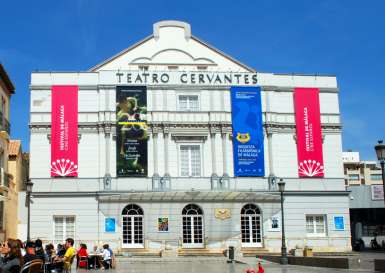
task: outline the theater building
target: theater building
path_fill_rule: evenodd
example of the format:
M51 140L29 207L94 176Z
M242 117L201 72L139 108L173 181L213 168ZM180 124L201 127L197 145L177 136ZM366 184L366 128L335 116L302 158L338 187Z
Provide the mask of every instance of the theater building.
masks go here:
M281 246L281 223L280 196L276 185L281 177L286 184L284 203L285 226L288 248L308 246L319 252L350 250L349 201L345 188L342 159L341 130L337 81L335 76L280 74L258 72L192 35L190 25L180 21L161 21L153 25L153 34L87 71L67 72L33 72L31 76L30 153L30 176L33 183L33 203L31 207L31 235L47 241L61 242L67 237L74 237L77 243L84 242L90 246L107 242L117 251L137 253L162 253L166 255L186 255L193 253L219 253L229 246L235 246L237 253L278 252Z

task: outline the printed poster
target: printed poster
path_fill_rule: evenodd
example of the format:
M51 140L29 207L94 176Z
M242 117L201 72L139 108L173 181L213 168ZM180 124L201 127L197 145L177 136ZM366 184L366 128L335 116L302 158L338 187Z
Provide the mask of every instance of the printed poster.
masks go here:
M234 170L235 176L246 176L250 177L257 176L264 176L264 149L261 101L261 87L231 87L231 94L232 116L233 138L233 148Z
M147 176L148 169L147 146L148 135L147 118L147 88L144 86L117 86L116 95L116 100L117 140L116 142L117 146L116 150L117 160L117 177L125 177L138 176L143 177Z

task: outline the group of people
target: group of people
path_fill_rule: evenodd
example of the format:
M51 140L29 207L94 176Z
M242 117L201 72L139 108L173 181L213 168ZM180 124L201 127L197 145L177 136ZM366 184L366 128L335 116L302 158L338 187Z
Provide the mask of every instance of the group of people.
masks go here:
M78 262L77 266L80 268L95 269L101 268L102 269L109 269L112 267L113 259L113 252L109 246L108 244L104 244L102 249L100 251L95 245L94 247L92 255L88 253L86 244L80 244L80 247L77 253Z
M57 271L61 271L69 269L73 260L73 258L76 253L75 249L73 248L74 242L73 238L68 238L65 243L65 245L59 245L56 253L53 244L47 244L44 251L42 242L39 238L35 241L28 241L24 244L20 239L8 239L1 247L0 269L2 273L17 273L22 272L29 267L28 266L35 262L40 263L43 270L43 266L47 266L47 269L57 269Z
M77 266L81 268L95 269L99 268L103 269L107 269L111 268L112 264L113 253L107 244L103 245L103 250L99 251L96 246L94 249L94 255L89 255L87 252L87 247L85 244L81 244L77 252L74 246L74 240L71 238L67 238L64 244L58 244L55 250L54 244L47 244L43 249L43 244L41 240L29 241L25 243L18 239L9 239L1 245L0 251L1 255L0 260L0 273L26 273L29 265L33 263L41 263L42 272L45 268L44 272L69 272L75 257L77 258Z

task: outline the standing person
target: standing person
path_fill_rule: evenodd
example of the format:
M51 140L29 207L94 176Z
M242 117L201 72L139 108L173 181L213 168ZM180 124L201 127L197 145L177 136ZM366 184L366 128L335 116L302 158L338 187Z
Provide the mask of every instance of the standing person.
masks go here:
M109 269L111 264L111 255L109 249L108 251L108 246L109 245L105 244L103 246L103 251L102 255L103 259L103 263L104 269Z
M23 257L22 257L19 243L17 240L9 239L2 246L0 251L3 256L4 254L4 258L0 258L0 269L2 273L19 273L23 264Z

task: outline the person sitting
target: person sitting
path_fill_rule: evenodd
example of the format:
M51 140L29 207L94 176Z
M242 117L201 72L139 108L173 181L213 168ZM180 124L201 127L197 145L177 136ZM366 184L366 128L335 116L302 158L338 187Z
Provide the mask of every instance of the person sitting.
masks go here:
M5 256L4 257L0 259L0 269L2 273L19 273L21 269L21 267L23 263L23 257L22 257L19 243L17 240L9 239L8 239L5 244L1 247L1 254Z
M80 244L80 248L77 253L77 257L79 261L78 266L80 268L84 268L88 267L89 260L88 255L87 248L86 244ZM87 261L83 259L81 260L82 257L87 257Z
M111 266L111 254L109 250L108 249L108 244L104 244L103 247L102 257L103 259L103 265L104 269L109 269Z
M66 251L63 258L62 257L64 264L64 270L68 272L70 269L74 258L76 254L76 251L74 247L73 248L74 242L75 241L71 238L67 238L65 248L66 246Z
M62 244L58 244L57 247L57 251L56 256L61 257L63 257L66 251L66 250Z
M36 239L35 242L35 253L38 258L44 261L45 261L45 254L43 248L42 241L40 239Z
M36 255L35 248L35 243L31 241L30 241L26 243L25 247L26 253L23 258L25 264L33 260L41 259Z

